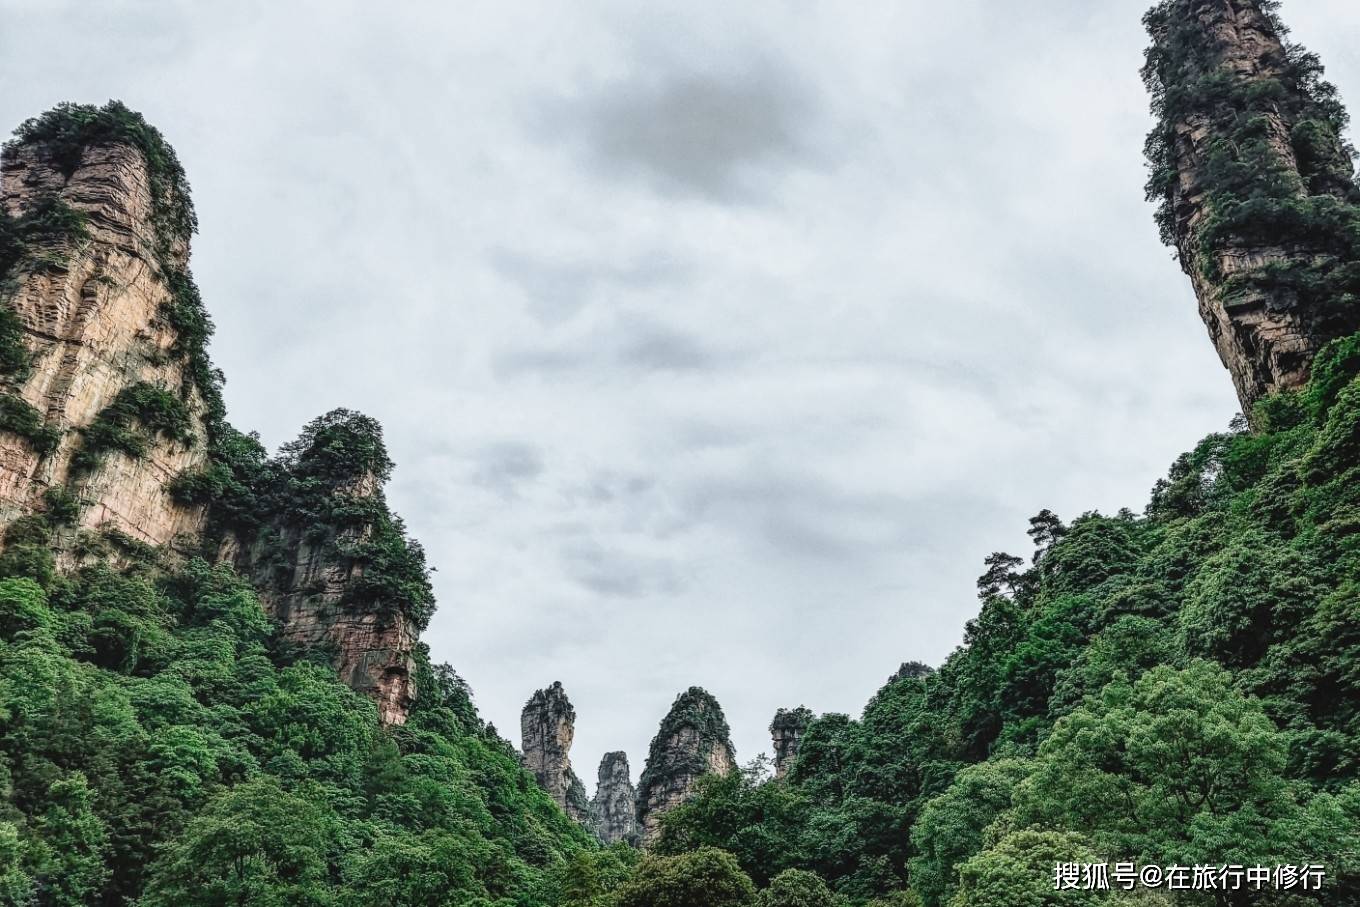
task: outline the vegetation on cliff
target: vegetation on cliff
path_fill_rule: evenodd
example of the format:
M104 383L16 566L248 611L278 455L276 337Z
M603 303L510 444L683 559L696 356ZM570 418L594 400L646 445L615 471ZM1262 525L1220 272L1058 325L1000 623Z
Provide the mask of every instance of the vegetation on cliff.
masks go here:
M72 575L54 575L50 563L13 557L23 544L6 546L0 590L0 769L5 797L0 806L0 903L193 905L198 904L535 904L555 899L556 874L574 853L595 847L518 766L514 750L478 719L466 686L451 669L419 659L421 695L402 729L381 729L373 703L345 687L330 669L279 647L254 591L228 568L194 560L175 570L140 564L126 571L96 563ZM29 554L45 550L40 527Z
M1175 246L1186 212L1178 207L1181 173L1178 146L1188 141L1181 129L1205 130L1210 138L1200 189L1208 215L1193 227L1181 251L1187 270L1194 268L1213 284L1223 280L1221 254L1244 242L1307 250L1312 254L1250 268L1233 275L1226 288L1229 298L1249 290L1292 291L1313 315L1355 326L1360 320L1360 268L1360 194L1352 179L1354 169L1349 147L1341 140L1349 119L1333 85L1324 80L1319 57L1285 41L1277 59L1266 59L1265 70L1242 72L1224 64L1220 36L1187 10L1190 0L1163 0L1144 17L1153 40L1142 72L1158 122L1145 144L1151 172L1147 187L1148 199L1158 203L1157 221L1165 243ZM1259 2L1265 25L1283 40L1288 31L1277 14L1278 2Z

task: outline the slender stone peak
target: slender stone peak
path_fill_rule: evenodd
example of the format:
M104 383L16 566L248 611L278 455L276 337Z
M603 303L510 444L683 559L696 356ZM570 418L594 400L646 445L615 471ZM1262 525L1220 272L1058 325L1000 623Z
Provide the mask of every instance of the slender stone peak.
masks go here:
M636 792L632 783L627 755L621 751L607 752L602 758L599 767L596 793L592 805L597 836L606 844L613 844L621 841L635 845L640 841L636 812Z
M690 797L699 779L709 773L725 774L735 769L735 752L730 739L730 730L717 700L702 688L692 687L678 696L651 743L647 760L637 791L637 816L644 846L653 843L659 835L664 814Z
M204 461L207 451L208 409L189 350L196 340L180 330L192 213L177 162L157 132L120 104L99 109L62 107L24 123L0 155L0 404L0 526L41 508L44 494L63 493L78 508L77 529L113 530L141 542L163 546L198 530L203 508L179 504L165 490L170 479ZM59 563L73 567L72 554L59 550Z
M523 764L534 776L537 782L570 817L583 824L591 824L591 808L583 784L572 769L569 754L574 737L575 712L560 682L555 682L548 687L535 691L523 708L521 715L521 747Z
M1160 202L1159 225L1192 283L1203 320L1249 419L1258 400L1276 391L1297 389L1307 381L1314 356L1325 343L1360 329L1360 306L1352 301L1360 287L1356 265L1360 260L1360 206L1352 160L1341 136L1346 116L1315 58L1286 42L1284 27L1269 4L1256 0L1164 0L1145 18L1152 40L1144 73L1159 121L1146 144L1152 172L1148 185L1149 198Z
M771 735L775 758L775 778L784 778L796 759L802 736L813 719L813 713L805 707L800 706L794 709L779 709L772 720L769 729Z

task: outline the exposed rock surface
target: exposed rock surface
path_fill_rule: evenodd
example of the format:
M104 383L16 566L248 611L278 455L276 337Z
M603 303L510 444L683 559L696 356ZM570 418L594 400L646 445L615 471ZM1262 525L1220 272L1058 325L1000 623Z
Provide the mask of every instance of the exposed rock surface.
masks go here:
M591 808L583 784L572 769L569 754L574 737L575 712L560 682L554 682L549 688L537 690L524 706L521 715L521 748L524 767L532 773L540 785L568 815L582 824L591 825Z
M779 709L773 719L769 727L775 756L775 778L781 778L786 775L796 759L802 737L813 718L812 712L804 706L793 709Z
M350 592L363 577L365 568L360 561L342 554L360 544L372 529L366 524L316 527L297 523L286 515L279 515L261 532L253 533L245 544L234 533L225 537L218 555L253 581L268 612L279 621L281 637L301 647L329 650L336 673L352 688L375 699L383 724L403 725L416 694L413 674L416 633L398 609L352 605ZM369 473L331 494L369 500L380 493L381 482Z
M140 541L161 546L198 529L202 508L179 506L164 491L165 482L205 459L205 436L203 399L186 382L183 362L172 353L178 337L160 313L172 297L155 252L150 181L142 153L130 145L88 146L69 174L32 145L7 146L0 167L0 203L6 216L16 219L55 199L87 218L86 236L53 240L18 262L2 279L0 302L18 314L32 358L31 370L6 388L34 407L56 434L56 448L44 456L19 435L0 431L0 521L6 523L34 509L47 488L66 484L83 505L78 523L85 527L113 527ZM143 457L134 459L118 451L110 451L97 468L76 476L71 465L82 444L80 429L90 425L123 390L144 382L183 396L193 440L187 443L153 437ZM187 239L180 239L169 251L182 267L188 256Z
M1252 229L1249 214L1224 228L1222 193L1236 178L1223 162L1238 159L1247 162L1253 185L1228 190L1239 199L1255 195L1269 179L1276 200L1282 187L1305 208L1355 204L1352 164L1343 144L1298 79L1276 22L1258 0L1177 0L1150 21L1155 43L1148 68L1168 110L1154 138L1168 149L1167 159L1153 164L1167 168L1165 228L1174 242L1183 268L1191 278L1202 318L1249 417L1256 401L1276 390L1299 388L1307 380L1314 355L1327 341L1360 328L1355 306L1330 306L1327 299L1309 298L1306 282L1287 279L1289 272L1316 266L1337 248L1333 238L1308 229L1292 229L1289 216L1268 215L1268 229ZM1252 158L1257 152L1241 136L1246 121L1254 121L1252 139L1271 160L1267 165ZM1218 234L1210 246L1204 240L1210 226ZM1220 77L1227 79L1211 89L1203 86Z
M636 812L636 791L631 781L629 764L626 752L616 751L607 753L603 756L599 766L596 792L592 805L597 836L606 844L612 844L620 841L635 845L639 842L639 831Z
M699 779L709 773L725 774L735 769L735 753L730 738L730 730L717 699L700 687L692 687L677 698L652 741L637 792L637 819L644 846L653 843L659 834L661 818L671 809L688 799Z
M107 108L51 111L58 140L28 138L5 145L0 170L0 305L17 317L23 363L0 372L0 413L14 429L14 411L27 410L35 431L0 430L0 528L43 507L44 492L63 488L78 505L75 528L56 535L58 564L68 569L79 563L78 530L116 530L138 542L196 552L209 517L205 504L189 504L167 492L172 480L200 470L214 456L213 431L223 429L215 385L211 406L204 398L207 326L187 272L193 209L172 151L132 112L112 102ZM384 723L402 724L414 692L411 676L416 631L401 611L352 594L364 576L363 560L346 555L372 535L373 519L349 517L332 525L301 524L294 513L261 514L263 525L221 534L219 555L253 580L286 641L332 651L335 668L346 682L376 699ZM115 435L91 455L91 427L111 426L110 417L133 391L175 411L175 429L168 432L141 424L156 413L125 405ZM330 490L346 501L368 499L382 506L357 509L388 519L378 477L368 474ZM188 338L175 327L175 317L184 318L186 296L191 302L188 318L203 317L200 333ZM138 456L120 448L120 443L144 447Z

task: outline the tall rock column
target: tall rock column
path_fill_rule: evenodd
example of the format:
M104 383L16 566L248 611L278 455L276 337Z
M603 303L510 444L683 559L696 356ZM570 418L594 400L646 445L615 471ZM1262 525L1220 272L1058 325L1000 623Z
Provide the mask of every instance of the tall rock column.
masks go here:
M725 774L736 769L734 749L730 739L730 730L720 705L711 694L699 687L692 687L677 698L652 741L637 792L637 816L644 846L653 843L660 834L660 823L664 814L690 797L699 779L709 773Z
M1149 199L1160 203L1158 218L1164 240L1174 246L1195 290L1200 313L1249 418L1255 401L1275 391L1297 388L1307 380L1314 355L1327 341L1360 330L1360 207L1351 159L1340 137L1346 116L1315 58L1284 42L1284 25L1262 0L1164 0L1144 19L1153 40L1143 72L1158 121L1146 144L1152 172L1148 187Z
M773 719L769 727L775 756L775 778L784 778L796 759L802 737L813 718L812 712L805 707L801 706L795 709L779 709Z
M636 813L636 791L631 781L629 764L626 752L616 751L604 754L599 767L596 793L592 805L598 837L606 844L612 844L620 841L635 845L639 838Z
M554 682L550 687L536 691L524 706L521 715L522 758L525 768L534 775L538 783L570 817L583 824L592 825L590 806L583 784L572 769L569 754L574 737L575 712L560 682Z
M167 482L205 459L210 431L208 401L218 393L201 346L207 334L187 267L194 216L181 168L159 134L134 113L114 102L102 109L62 107L25 123L0 155L0 525L41 507L44 493L60 491L79 506L78 527L115 529L141 542L160 545L199 529L203 508L180 505L165 492Z

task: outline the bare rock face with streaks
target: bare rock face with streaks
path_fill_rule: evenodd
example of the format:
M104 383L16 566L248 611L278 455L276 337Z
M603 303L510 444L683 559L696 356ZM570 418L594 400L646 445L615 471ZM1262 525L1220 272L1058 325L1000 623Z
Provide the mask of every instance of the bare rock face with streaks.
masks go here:
M187 375L178 333L164 315L173 300L167 270L187 266L188 235L160 236L153 222L154 197L143 152L127 144L95 144L58 159L39 143L7 145L0 168L0 207L10 224L27 225L27 241L16 245L0 279L0 303L17 317L29 363L3 377L6 415L24 409L41 421L38 430L20 433L9 419L0 435L0 522L7 523L38 508L46 489L65 485L81 504L78 526L112 528L143 542L162 546L198 529L202 508L178 505L164 490L169 480L204 460L207 436L202 396ZM138 431L144 450L137 457L115 448L81 460L79 453L92 447L86 432L131 392L149 387L179 402L182 424L176 432Z
M1344 117L1331 102L1317 66L1287 46L1281 24L1261 0L1173 0L1158 7L1147 19L1153 42L1145 72L1160 121L1148 143L1153 172L1148 195L1163 202L1159 216L1165 240L1173 244L1195 291L1201 316L1249 418L1257 401L1275 391L1298 389L1307 381L1314 356L1325 343L1360 329L1360 305L1354 303L1360 210L1352 162L1340 135Z
M796 759L802 737L813 718L812 712L804 706L793 709L779 709L773 719L769 728L775 757L775 778L782 778L786 775Z
M699 779L709 773L726 774L736 769L735 752L730 739L730 730L717 699L701 688L692 687L677 698L652 741L637 792L637 817L644 847L654 843L660 833L662 816L690 797Z
M626 752L614 751L603 756L598 769L597 789L592 805L597 836L606 844L621 842L636 845L640 839L636 811L636 791L631 781L629 764Z
M537 690L524 706L521 715L521 746L523 765L532 773L539 784L570 817L583 824L591 825L591 807L583 784L572 769L569 755L574 736L575 712L560 682L554 682L549 688Z

